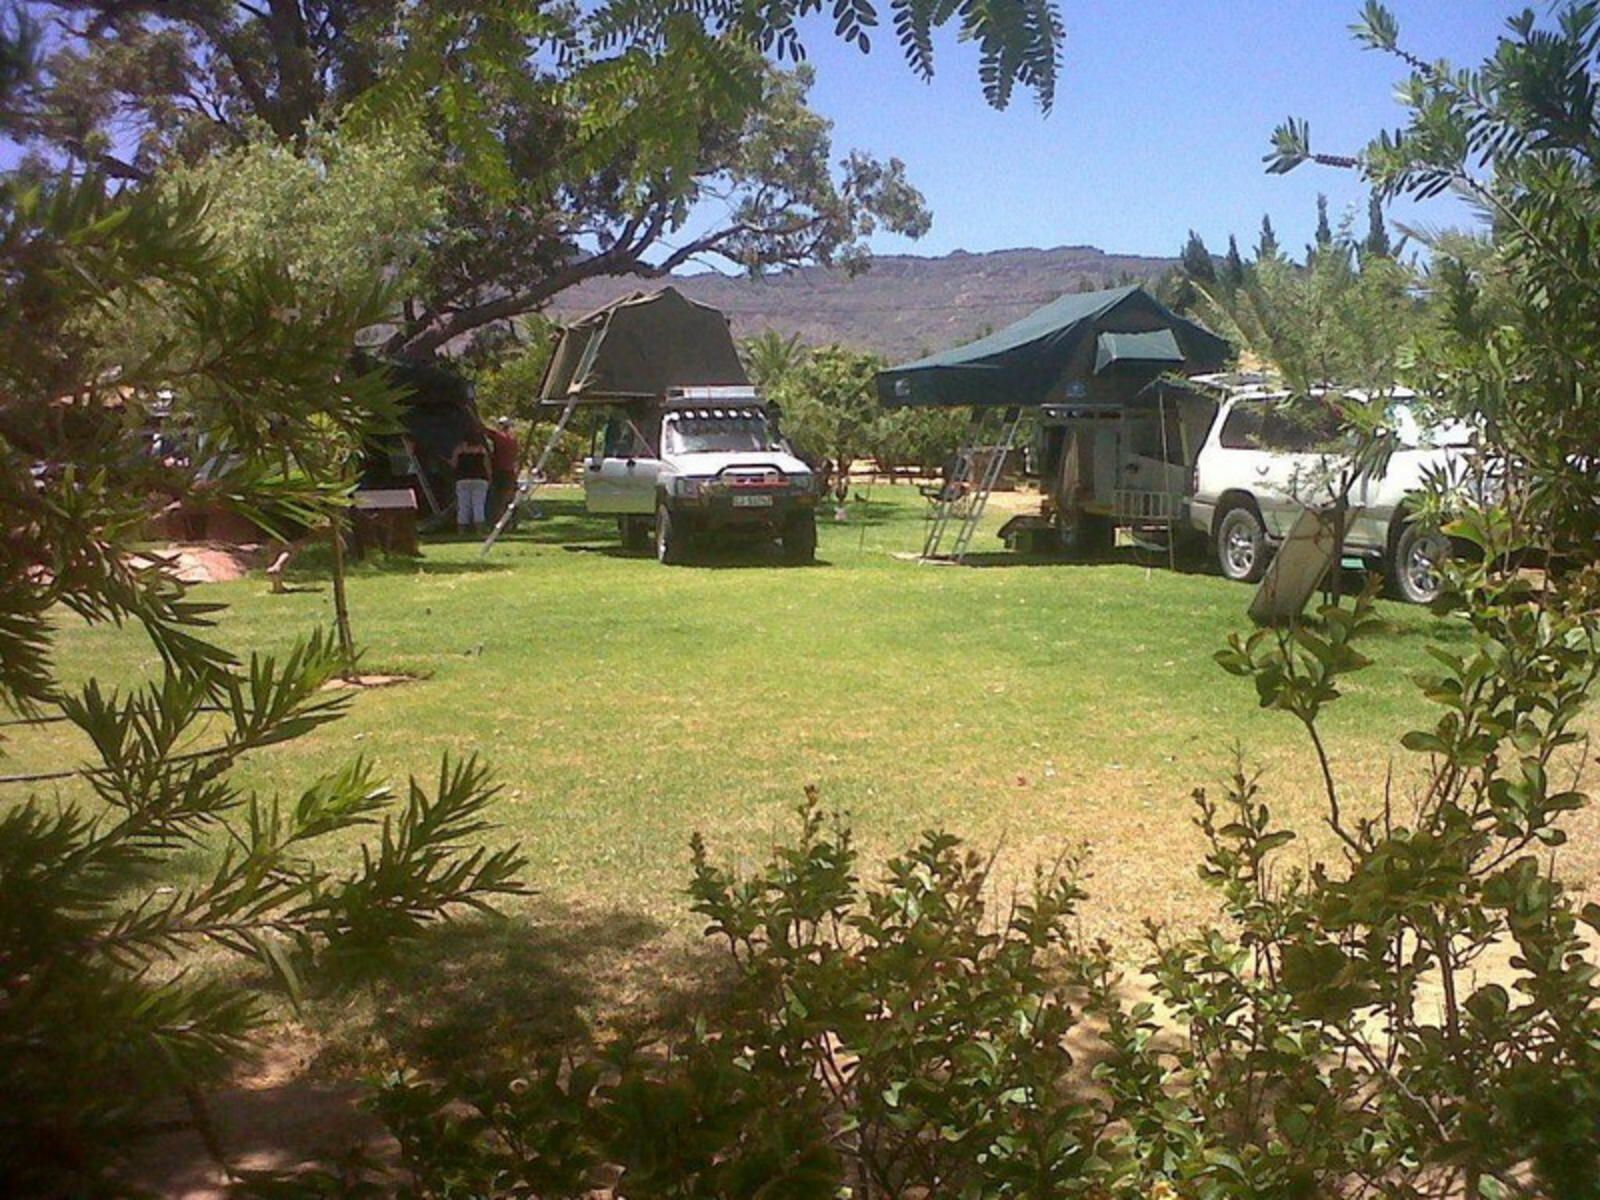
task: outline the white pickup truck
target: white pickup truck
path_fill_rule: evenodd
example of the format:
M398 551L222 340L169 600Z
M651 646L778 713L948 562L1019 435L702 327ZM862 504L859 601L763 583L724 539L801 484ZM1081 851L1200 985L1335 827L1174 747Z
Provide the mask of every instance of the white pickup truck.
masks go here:
M663 401L622 409L598 430L583 473L587 511L616 516L624 545L644 551L653 543L659 562L683 562L696 546L714 536L745 540L779 540L790 563L813 562L816 548L815 483L811 469L792 453L754 389L747 387L674 388Z
M1304 508L1329 505L1335 498L1345 462L1337 404L1342 395L1365 399L1362 393L1322 393L1289 406L1287 393L1260 388L1226 395L1195 461L1189 510L1191 525L1212 540L1222 574L1247 583L1260 579L1273 552ZM1396 598L1423 605L1438 597L1442 584L1438 568L1450 553L1450 540L1441 532L1411 519L1406 500L1436 477L1459 481L1468 475L1469 439L1461 428L1422 429L1410 407L1411 392L1396 391L1390 401L1398 447L1381 476L1359 479L1348 495L1351 517L1345 540L1346 552L1377 565Z

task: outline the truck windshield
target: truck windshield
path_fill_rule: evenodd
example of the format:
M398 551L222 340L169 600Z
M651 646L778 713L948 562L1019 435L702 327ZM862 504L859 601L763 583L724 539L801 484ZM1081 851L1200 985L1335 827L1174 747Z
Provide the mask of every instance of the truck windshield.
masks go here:
M779 448L777 442L765 418L760 415L714 416L697 416L683 415L669 418L666 425L666 444L669 453L756 452Z

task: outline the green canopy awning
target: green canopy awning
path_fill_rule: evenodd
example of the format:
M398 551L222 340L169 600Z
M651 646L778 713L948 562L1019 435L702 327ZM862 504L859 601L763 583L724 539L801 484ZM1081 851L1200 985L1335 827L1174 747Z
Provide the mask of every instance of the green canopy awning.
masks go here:
M1135 393L1159 371L1174 369L1189 373L1219 370L1233 353L1230 344L1198 324L1177 315L1136 285L1064 296L985 338L885 370L876 377L879 400L886 407L931 406L1038 406L1090 398L1119 403Z
M1145 333L1126 333L1104 332L1098 336L1094 371L1098 374L1117 364L1158 365L1164 368L1182 364L1186 359L1171 329L1161 329Z

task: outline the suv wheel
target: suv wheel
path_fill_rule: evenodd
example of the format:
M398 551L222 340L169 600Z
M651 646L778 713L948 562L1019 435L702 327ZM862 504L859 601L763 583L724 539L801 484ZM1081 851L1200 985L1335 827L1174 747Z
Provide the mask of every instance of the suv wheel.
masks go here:
M1442 566L1450 558L1451 548L1448 537L1441 532L1407 520L1395 538L1388 565L1388 578L1391 594L1396 598L1413 604L1426 605L1437 599L1443 589Z
M1224 576L1234 581L1252 583L1259 581L1265 570L1268 551L1263 523L1254 510L1240 505L1227 511L1218 527L1216 545L1219 568Z
M782 537L784 556L790 563L809 564L815 561L817 534L814 512L805 512L790 519L784 529Z
M655 528L655 547L657 560L664 564L676 564L684 561L687 551L687 533L679 528L667 506L663 505L657 508Z

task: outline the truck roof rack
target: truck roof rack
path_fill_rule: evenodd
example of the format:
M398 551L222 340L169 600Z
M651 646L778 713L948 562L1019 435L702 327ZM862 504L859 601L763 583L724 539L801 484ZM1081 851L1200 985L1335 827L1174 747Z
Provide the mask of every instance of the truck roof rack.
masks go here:
M719 407L756 405L762 402L758 389L749 385L674 387L667 390L662 402L668 407Z

